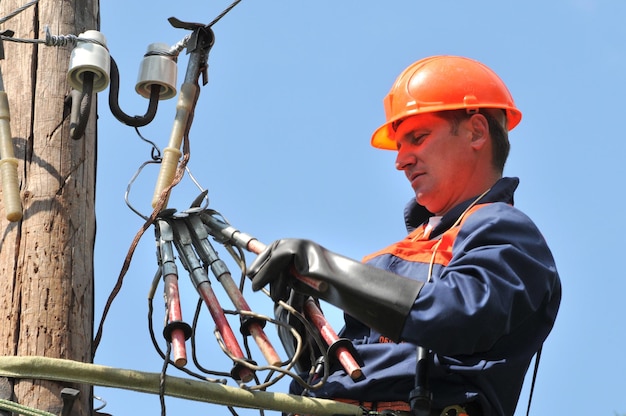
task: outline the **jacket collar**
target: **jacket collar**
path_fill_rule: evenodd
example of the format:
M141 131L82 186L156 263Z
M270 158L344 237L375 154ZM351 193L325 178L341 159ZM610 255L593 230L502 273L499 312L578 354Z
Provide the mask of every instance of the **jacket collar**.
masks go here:
M519 183L519 179L515 177L505 177L498 180L487 193L476 203L506 202L504 203L514 204L513 197L514 193ZM405 207L404 212L405 224L408 232L410 233L425 222L434 215L425 208L417 203L413 198ZM465 210L468 206L474 202L475 196L457 205L444 215L441 221L431 234L434 236L448 229Z

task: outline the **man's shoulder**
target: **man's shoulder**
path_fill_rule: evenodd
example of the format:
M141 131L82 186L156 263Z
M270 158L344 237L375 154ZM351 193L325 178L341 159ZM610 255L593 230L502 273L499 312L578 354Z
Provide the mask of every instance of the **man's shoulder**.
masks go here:
M543 240L542 234L533 220L524 212L511 204L503 202L491 202L493 203L482 204L466 218L462 225L458 236L462 238L477 234L492 235L497 238L513 240L525 236L534 241Z

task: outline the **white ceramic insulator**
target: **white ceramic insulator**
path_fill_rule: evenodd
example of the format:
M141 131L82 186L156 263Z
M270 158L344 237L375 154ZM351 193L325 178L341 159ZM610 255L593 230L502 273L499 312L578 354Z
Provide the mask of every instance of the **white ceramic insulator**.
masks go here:
M81 91L83 90L84 76L85 72L92 72L94 75L93 92L97 93L107 88L110 81L110 55L106 45L106 39L100 32L93 30L88 30L78 36L79 41L71 53L70 62L67 78L69 84L75 89ZM80 39L86 39L98 42L80 41Z
M176 95L177 67L175 59L171 56L154 54L149 54L152 52L168 52L169 46L163 43L154 43L148 46L148 53L145 55L140 67L137 84L135 88L137 93L146 98L150 98L152 85L160 85L160 92L159 99L164 100L172 98Z

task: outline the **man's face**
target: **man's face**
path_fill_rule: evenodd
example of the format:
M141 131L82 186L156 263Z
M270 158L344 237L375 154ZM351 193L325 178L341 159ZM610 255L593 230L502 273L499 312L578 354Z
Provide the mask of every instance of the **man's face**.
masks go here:
M397 128L395 137L398 149L396 168L404 172L415 192L417 202L434 214L442 215L459 203L475 195L477 187L475 181L479 160L476 149L471 119L463 120L459 125L455 135L449 122L433 113L426 113L410 117L402 121Z

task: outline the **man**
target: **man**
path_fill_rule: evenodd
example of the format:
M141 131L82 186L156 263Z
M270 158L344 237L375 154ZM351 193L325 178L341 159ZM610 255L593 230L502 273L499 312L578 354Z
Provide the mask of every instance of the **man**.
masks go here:
M359 403L379 411L390 409L388 414L410 414L409 402L422 392L430 402L432 415L468 414L472 416L513 415L529 363L552 329L561 299L560 281L550 250L533 222L513 206L513 194L519 179L501 177L509 149L508 134L522 119L504 82L485 65L464 57L436 56L415 62L399 76L384 102L387 122L373 133L372 146L397 151L396 168L404 172L416 195L404 211L408 234L404 239L357 262L329 251L311 241L294 239L277 240L258 256L249 271L255 291L270 283L274 299L283 298L288 291L325 300L345 311L345 326L340 335L351 340L362 363L362 377L354 381L340 368L333 367L325 385L309 395ZM426 352L428 372L416 376L416 345ZM307 276L324 281L325 291L315 291L293 276ZM405 402L405 406L391 406L390 402ZM292 383L292 393L303 390ZM422 379L424 386L415 386L416 379Z

